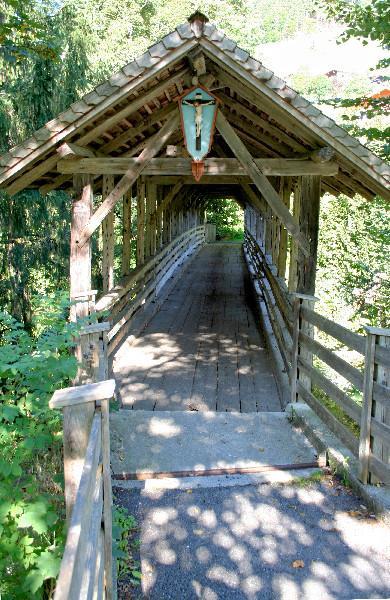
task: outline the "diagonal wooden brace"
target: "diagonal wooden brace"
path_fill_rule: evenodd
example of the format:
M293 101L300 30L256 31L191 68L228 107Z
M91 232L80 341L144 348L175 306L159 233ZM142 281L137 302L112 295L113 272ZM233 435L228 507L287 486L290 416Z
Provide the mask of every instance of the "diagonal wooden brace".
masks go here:
M76 240L79 246L82 247L92 235L104 219L133 184L148 164L153 157L157 155L179 124L179 112L175 111L166 122L158 133L153 139L148 141L144 149L138 157L136 163L132 164L108 196L91 217L89 221L82 231L78 240Z
M218 111L216 123L217 128L233 152L264 198L292 236L293 236L305 256L309 256L309 243L305 236L301 233L298 223L293 217L265 175L264 175L246 147L221 111Z

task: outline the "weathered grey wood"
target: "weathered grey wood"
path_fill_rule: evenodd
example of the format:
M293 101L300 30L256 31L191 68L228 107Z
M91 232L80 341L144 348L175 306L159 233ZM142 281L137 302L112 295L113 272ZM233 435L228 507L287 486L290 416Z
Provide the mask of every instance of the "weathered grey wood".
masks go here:
M114 227L114 222L115 216L113 211L107 214L107 215L102 222L102 242L103 246L102 251L102 270L103 292L108 292L114 285L114 250L115 246ZM110 195L114 187L114 180L113 176L107 175L103 175L102 199L103 203L107 197Z
M272 209L278 216L296 241L306 256L309 252L307 240L300 231L299 226L270 183L254 161L251 155L223 114L218 110L216 125L219 131L226 141L243 167Z
M99 461L101 446L101 415L96 415L93 420L88 440L83 468L72 513L59 575L56 586L54 600L68 600L72 598L77 598L77 591L81 586L85 556L83 552L88 538L89 522L93 504L92 500L94 492L99 465Z
M388 464L386 464L375 456L370 453L369 460L369 470L376 476L377 480L382 482L386 485L390 484L390 469Z
M298 283L298 247L295 239L293 237L291 240L289 263L288 288L290 292L296 292ZM294 218L299 222L300 217L301 205L301 185L302 181L299 177L294 188L293 197L293 206L292 204L293 214Z
M88 533L88 543L86 548L84 568L80 588L77 592L79 593L79 598L85 600L94 600L95 592L95 576L98 559L98 549L100 538L103 507L103 482L101 470L98 470L93 498L92 500L93 504L91 512L90 525Z
M374 404L372 413L376 421L390 426L390 368L380 363L376 365L376 371L374 375ZM381 436L374 435L372 443L372 454L389 468L390 458L390 437L385 438ZM380 332L371 335L376 335L377 341L374 352L374 360L377 360L378 353L376 349L379 347L383 352L387 352L388 357L390 353L390 330ZM381 402L376 398L375 391L375 384L386 386L388 403ZM383 479L371 477L372 483L385 482ZM386 477L389 479L389 472Z
M104 529L104 553L106 600L113 600L114 596L112 572L113 574L112 543L112 492L111 479L110 456L110 443L109 420L109 400L105 399L101 403L102 433L102 453L103 475L104 504L103 507Z
M148 140L144 149L138 157L135 164L130 166L112 191L91 217L88 223L83 229L78 239L78 243L81 248L84 245L107 215L113 209L115 205L133 184L145 168L150 160L158 153L178 126L179 122L179 114L175 112L168 119L156 136L152 141Z
M145 248L145 257L154 256L156 252L156 227L157 195L157 186L150 178L146 178L146 212L147 216L146 223Z
M366 343L364 336L357 334L334 322L328 319L312 310L307 308L302 308L302 318L304 319L327 334L333 337L348 347L364 355Z
M300 334L300 340L304 348L306 348L310 351L315 354L323 361L352 383L361 390L363 389L363 376L359 370L335 354L330 350L318 342L302 332Z
M115 390L115 382L114 378L109 380L62 389L55 391L49 402L49 407L52 409L57 409L69 406L73 406L88 403L101 401L113 398Z
M328 146L317 149L310 153L310 159L316 163L324 164L332 160L335 156L335 150L333 149Z
M298 385L297 387L298 393L309 406L317 413L320 418L355 455L358 455L359 444L358 440L349 429L346 428L322 403L318 401L312 393L308 390L298 381Z
M286 267L288 247L288 232L281 222L280 226L279 247L277 268L278 270L278 276L284 278L286 273ZM290 209L290 200L292 183L291 178L283 177L281 181L281 196L282 200L288 209Z
M311 295L315 293L315 289L317 258L321 190L321 180L319 176L302 176L299 189L301 196L300 202L299 223L300 229L306 240L309 240L309 253L308 255L299 248L297 258L298 266L297 292Z
M65 142L56 150L60 157L66 157L70 159L74 157L78 157L80 158L84 157L89 158L96 158L96 152L89 148L83 147L77 144L69 142Z
M145 260L145 184L144 180L141 176L137 182L137 267L142 265Z
M123 198L123 212L122 235L122 250L121 273L122 277L129 274L130 270L131 254L132 225L132 186L126 193Z
M88 221L92 212L93 195L91 177L85 176L74 176L74 198L72 202L70 264L70 296L74 297L81 294L85 294L91 290L91 246L89 241L83 248L78 247L76 241L82 229ZM87 438L85 434L90 430L94 410L93 406L86 405L70 408L65 408L63 418L63 429L65 493L65 497L68 521L70 518L80 478L87 445ZM78 372L75 383L79 384L90 381L90 373L86 364L89 357L90 348L88 336L82 336L76 347L76 357L79 364ZM89 301L85 302L81 301L71 305L71 317L72 321L88 316L89 310Z
M96 175L107 174L124 174L132 166L136 166L137 158L108 157L80 158L68 157L57 162L57 172L64 174L83 173ZM278 175L289 176L310 175L335 176L338 172L338 165L334 163L315 163L307 159L261 158L253 161L261 170L264 175ZM176 158L152 158L142 173L146 176L154 175L163 176L175 175L180 176L192 175L190 159L182 157ZM236 158L206 158L204 162L205 166L205 175L212 176L228 175L233 176L244 176L248 173Z
M301 300L299 297L295 297L293 307L293 331L292 342L291 365L290 376L291 398L291 402L293 403L297 401L298 361L299 345L300 321Z
M357 403L355 402L336 385L326 377L317 369L311 365L303 358L299 356L298 361L298 365L301 370L310 377L313 383L319 387L334 401L358 424L360 424L361 416L361 409Z

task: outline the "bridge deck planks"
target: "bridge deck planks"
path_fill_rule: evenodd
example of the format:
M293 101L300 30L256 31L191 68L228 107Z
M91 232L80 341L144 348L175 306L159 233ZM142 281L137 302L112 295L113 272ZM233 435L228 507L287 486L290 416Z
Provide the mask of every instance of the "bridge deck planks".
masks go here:
M277 411L281 409L271 363L262 334L257 327L255 316L246 301L244 285L246 271L240 244L215 244L206 246L186 270L158 312L145 329L142 336L131 346L123 344L116 354L113 368L123 406L130 409L159 410L207 410L253 412L260 411Z

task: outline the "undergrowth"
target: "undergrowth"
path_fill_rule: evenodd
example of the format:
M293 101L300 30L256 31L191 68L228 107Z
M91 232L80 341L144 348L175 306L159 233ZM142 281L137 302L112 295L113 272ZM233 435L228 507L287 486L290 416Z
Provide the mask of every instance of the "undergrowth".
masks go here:
M67 306L60 298L55 297L49 306L46 298L44 311L37 310L33 333L27 333L19 322L5 312L0 312L0 380L1 390L0 413L0 597L5 600L45 599L51 597L58 572L64 544L65 534L64 527L65 517L63 493L62 425L60 411L53 411L48 408L48 401L55 390L68 385L70 380L76 373L76 362L71 350L75 333L75 326L66 322Z

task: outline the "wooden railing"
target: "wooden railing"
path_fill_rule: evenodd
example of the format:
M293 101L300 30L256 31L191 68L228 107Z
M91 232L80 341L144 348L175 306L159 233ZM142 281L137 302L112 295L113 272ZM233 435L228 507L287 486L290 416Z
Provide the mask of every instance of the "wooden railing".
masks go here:
M66 409L91 403L95 404L95 413L92 421L84 463L76 497L69 522L66 543L53 600L85 600L89 599L104 600L111 600L116 597L113 582L112 547L112 495L110 465L109 410L109 401L114 397L115 387L115 380L108 380L97 383L88 384L56 391L49 403L51 409Z
M156 300L164 285L175 272L205 241L205 226L201 225L184 232L167 245L157 254L135 269L111 290L97 301L95 308L97 312L108 311L108 316L103 317L110 321L111 328L107 333L108 355L112 354L126 333L127 326L140 309L145 309L151 302Z
M266 307L273 334L282 358L284 370L288 375L290 386L290 398L293 403L299 398L307 403L350 450L360 459L360 478L363 483L376 482L390 483L389 455L390 451L390 330L366 327L366 335L359 335L328 319L314 311L315 297L289 293L285 282L276 276L270 257L266 256L254 237L246 230L244 249L247 262L258 295ZM329 336L342 345L362 355L363 370L353 365L315 338L315 331ZM313 355L353 386L362 396L361 405L348 393L313 365ZM319 388L354 424L359 437L348 427L322 402L316 397L314 388Z

